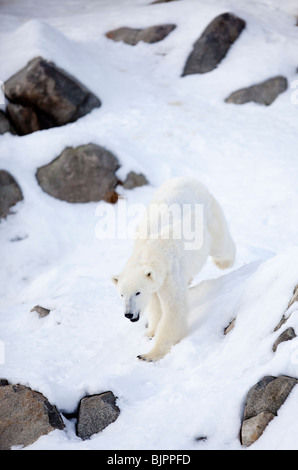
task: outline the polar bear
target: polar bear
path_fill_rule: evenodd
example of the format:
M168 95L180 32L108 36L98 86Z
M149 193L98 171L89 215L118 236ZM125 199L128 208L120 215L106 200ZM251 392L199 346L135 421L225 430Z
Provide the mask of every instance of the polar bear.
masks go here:
M179 177L168 180L159 187L138 227L132 253L120 275L112 277L124 302L124 315L132 322L138 321L141 315L148 309L148 324L146 335L154 338L154 344L150 352L136 356L142 361L156 361L162 358L170 351L171 347L187 335L187 288L193 277L201 270L209 255L220 269L226 269L233 265L235 257L235 247L223 212L219 204L203 184L193 178ZM195 235L199 233L199 239L190 244L190 234Z

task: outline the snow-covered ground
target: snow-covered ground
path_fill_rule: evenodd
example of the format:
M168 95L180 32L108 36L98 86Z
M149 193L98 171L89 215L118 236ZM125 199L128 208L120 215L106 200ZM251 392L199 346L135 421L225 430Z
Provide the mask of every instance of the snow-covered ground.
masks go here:
M1 292L0 337L5 354L0 363L0 376L14 383L22 383L42 393L62 411L73 412L82 396L110 390L117 396L121 414L116 421L90 440L84 442L75 435L75 421L65 420L66 428L41 438L28 449L241 449L239 434L246 393L264 375L290 375L298 378L298 338L280 345L276 353L272 353L272 345L280 332L272 332L286 308L298 279L298 218L297 106L290 86L269 108L251 104L239 106L224 103L224 99L233 91L277 75L285 75L290 85L296 78L298 38L296 1L270 0L183 0L150 6L148 0L69 0L65 1L7 0L0 3L0 80L4 81L35 56L42 55L75 76L100 98L102 106L74 123L20 137L7 134L0 137L0 168L9 171L20 184L25 199L14 208L16 213L0 223L0 288ZM100 240L96 237L97 203L71 204L57 200L44 193L35 180L36 169L54 159L64 148L90 142L104 146L116 154L122 164L117 174L123 179L130 170L144 173L150 182L149 186L130 191L120 190L130 203L148 203L156 187L171 176L194 175L208 186L224 208L237 248L237 262L225 275L208 262L190 292L190 334L158 363L139 362L135 356L149 349L150 344L143 336L145 320L132 324L125 319L110 276L120 270L130 253L131 240ZM218 68L208 74L180 77L184 64L195 40L214 17L229 10L246 20L247 26ZM298 389L294 390L277 415L251 449L298 449ZM134 47L107 39L105 33L120 26L143 27L162 23L175 23L178 27L164 40L154 44L140 43ZM42 320L29 310L36 304L51 309L50 315ZM236 327L226 337L222 331L236 315ZM298 331L298 317L293 314L287 324Z

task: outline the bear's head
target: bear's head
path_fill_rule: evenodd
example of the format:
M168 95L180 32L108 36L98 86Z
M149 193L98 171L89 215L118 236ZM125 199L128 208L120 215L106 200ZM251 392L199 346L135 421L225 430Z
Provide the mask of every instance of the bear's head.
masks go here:
M124 307L124 316L133 322L138 321L141 315L142 315L146 308L150 299L151 295L159 289L161 282L160 277L152 267L145 267L139 266L138 268L133 270L133 274L126 269L119 275L112 276L112 280L116 286L119 293L123 301Z

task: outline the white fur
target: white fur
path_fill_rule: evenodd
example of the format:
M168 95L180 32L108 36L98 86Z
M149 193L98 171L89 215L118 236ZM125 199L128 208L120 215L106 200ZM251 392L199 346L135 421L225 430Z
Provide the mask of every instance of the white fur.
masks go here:
M220 269L224 269L233 265L235 256L235 246L232 239L223 213L217 201L200 182L191 178L174 178L163 184L157 191L148 207L147 214L139 226L139 234L135 241L132 254L120 275L113 278L119 292L123 297L125 313L133 321L137 321L148 306L148 323L147 336L155 336L155 344L149 353L137 357L149 361L155 361L161 358L170 350L171 346L179 342L187 333L187 287L192 279L202 268L209 255ZM148 230L148 221L153 213L164 211L165 205L202 204L204 212L202 232L203 236L203 244L198 250L185 250L185 239L162 238L162 232L170 227L160 227L157 239L152 239L152 230ZM173 218L170 229L178 222ZM141 238L144 234L144 229L148 231L146 238ZM191 212L187 217L193 217L195 213Z

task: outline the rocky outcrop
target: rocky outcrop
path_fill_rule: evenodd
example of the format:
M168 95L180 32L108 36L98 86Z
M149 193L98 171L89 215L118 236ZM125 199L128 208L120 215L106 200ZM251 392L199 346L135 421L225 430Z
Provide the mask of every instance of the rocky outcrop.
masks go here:
M172 31L177 27L173 24L163 24L142 29L123 27L110 31L106 33L106 37L115 41L121 41L127 44L131 45L135 45L141 41L148 43L154 43L163 40Z
M188 58L183 71L182 76L185 76L191 74L201 74L209 72L216 68L219 63L221 62L228 52L231 46L239 36L245 26L245 21L231 13L224 13L215 18L207 27L203 32L199 39L194 43L193 50Z
M20 135L27 134L34 131L63 125L74 121L90 112L94 108L98 107L102 104L99 99L83 85L73 77L58 67L52 62L47 61L41 57L37 57L32 60L22 69L5 82L5 94L10 103L7 107L9 117Z
M23 199L23 195L19 186L11 174L4 170L0 170L0 218L6 217L10 212L11 207L15 205L15 204Z
M255 385L250 389L247 395L242 426L241 429L241 441L244 446L247 447L254 443L262 434L268 423L276 416L279 409L285 401L295 385L297 384L298 379L292 377L284 376L275 377L271 376L265 376Z
M286 78L282 76L277 76L255 85L246 88L240 89L234 92L225 99L226 103L240 104L244 104L249 102L253 102L267 106L271 105L276 98L288 88L288 84Z
M106 200L114 190L118 182L118 177L114 174L119 167L118 159L111 152L100 146L91 143L74 148L67 148L54 160L48 164L39 168L36 174L37 180L44 191L56 198L70 202L77 203Z
M55 406L51 405L47 399L42 394L22 385L9 385L5 382L0 388L0 450L8 450L15 445L27 446L33 443L40 437L56 429L63 429L64 425L63 421Z
M77 435L84 440L89 439L94 434L100 432L117 419L120 413L120 410L116 404L116 398L112 392L108 391L100 394L85 397L80 401L78 414L77 431Z

